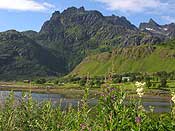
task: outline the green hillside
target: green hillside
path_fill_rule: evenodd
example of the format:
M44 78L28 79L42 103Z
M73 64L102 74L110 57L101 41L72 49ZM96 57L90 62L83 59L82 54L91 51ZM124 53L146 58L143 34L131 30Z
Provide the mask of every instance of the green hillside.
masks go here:
M93 76L104 75L110 71L112 71L112 69L115 73L134 72L154 72L165 71L169 72L171 71L175 71L175 49L171 47L163 46L139 46L135 47L119 48L115 49L112 53L110 52L101 53L101 54L92 55L84 59L71 73L71 75L85 75L88 73Z
M24 79L36 77L50 76L59 75L63 74L65 71L65 64L64 59L60 56L55 56L52 51L53 50L48 50L41 46L31 39L27 37L22 35L21 33L14 30L10 30L5 32L0 33L0 79L3 80Z

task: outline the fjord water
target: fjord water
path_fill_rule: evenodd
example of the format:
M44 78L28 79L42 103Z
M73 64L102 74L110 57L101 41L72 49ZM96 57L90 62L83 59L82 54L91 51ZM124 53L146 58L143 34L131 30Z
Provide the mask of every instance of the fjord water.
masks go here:
M60 105L60 102L62 107L65 107L71 104L73 106L77 106L79 101L81 101L81 98L77 99L73 98L67 98L63 95L61 94L43 93L31 93L32 98L38 102L41 103L45 101L51 101L51 102L53 105L54 106ZM142 98L142 102L145 108L145 109L149 111L149 107L152 106L154 107L154 112L158 113L169 112L170 112L170 105L171 107L170 101L167 97L155 96L147 96L149 97L144 97ZM0 104L2 104L5 99L10 95L10 91L0 91L0 99L1 103ZM97 98L92 98L88 100L89 105L93 106L97 104L98 100ZM18 91L14 92L14 95L17 100L20 100L22 96L22 92ZM126 99L126 104L128 103Z

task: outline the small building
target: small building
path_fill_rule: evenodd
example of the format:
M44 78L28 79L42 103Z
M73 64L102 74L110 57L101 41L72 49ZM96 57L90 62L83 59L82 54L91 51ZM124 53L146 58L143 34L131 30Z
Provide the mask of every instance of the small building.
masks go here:
M28 80L23 80L24 83L30 83L32 81Z

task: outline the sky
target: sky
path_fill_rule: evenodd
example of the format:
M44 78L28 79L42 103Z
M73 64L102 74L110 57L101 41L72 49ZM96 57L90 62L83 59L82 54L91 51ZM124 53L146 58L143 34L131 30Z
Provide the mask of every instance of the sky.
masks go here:
M66 8L74 6L78 8L82 6L84 6L86 10L96 10L100 11L103 15L111 15L113 14L117 16L124 16L133 24L137 26L142 22L147 22L151 18L153 18L157 23L162 24L166 24L174 22L175 24L175 0L0 0L0 32L8 30L13 29L20 31L31 30L39 31L44 22L50 18L53 12L57 10L61 12Z

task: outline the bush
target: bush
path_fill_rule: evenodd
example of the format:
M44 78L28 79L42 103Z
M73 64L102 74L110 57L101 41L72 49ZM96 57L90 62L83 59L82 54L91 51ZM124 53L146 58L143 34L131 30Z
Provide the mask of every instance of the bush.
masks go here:
M46 79L38 79L38 81L37 79L35 83L38 84L45 84L46 83Z
M161 78L160 85L162 87L167 87L167 81L164 77L162 80Z
M122 78L120 77L116 78L113 79L113 83L121 83L122 82Z
M79 81L80 86L85 86L86 82L86 80L87 79L83 78Z
M150 88L152 85L153 84L149 81L151 80L147 81L146 82L146 87Z
M146 87L150 88L152 85L151 80L150 82L151 78L150 77L146 77L145 79L146 83Z
M55 80L54 83L56 86L59 82L59 80Z

